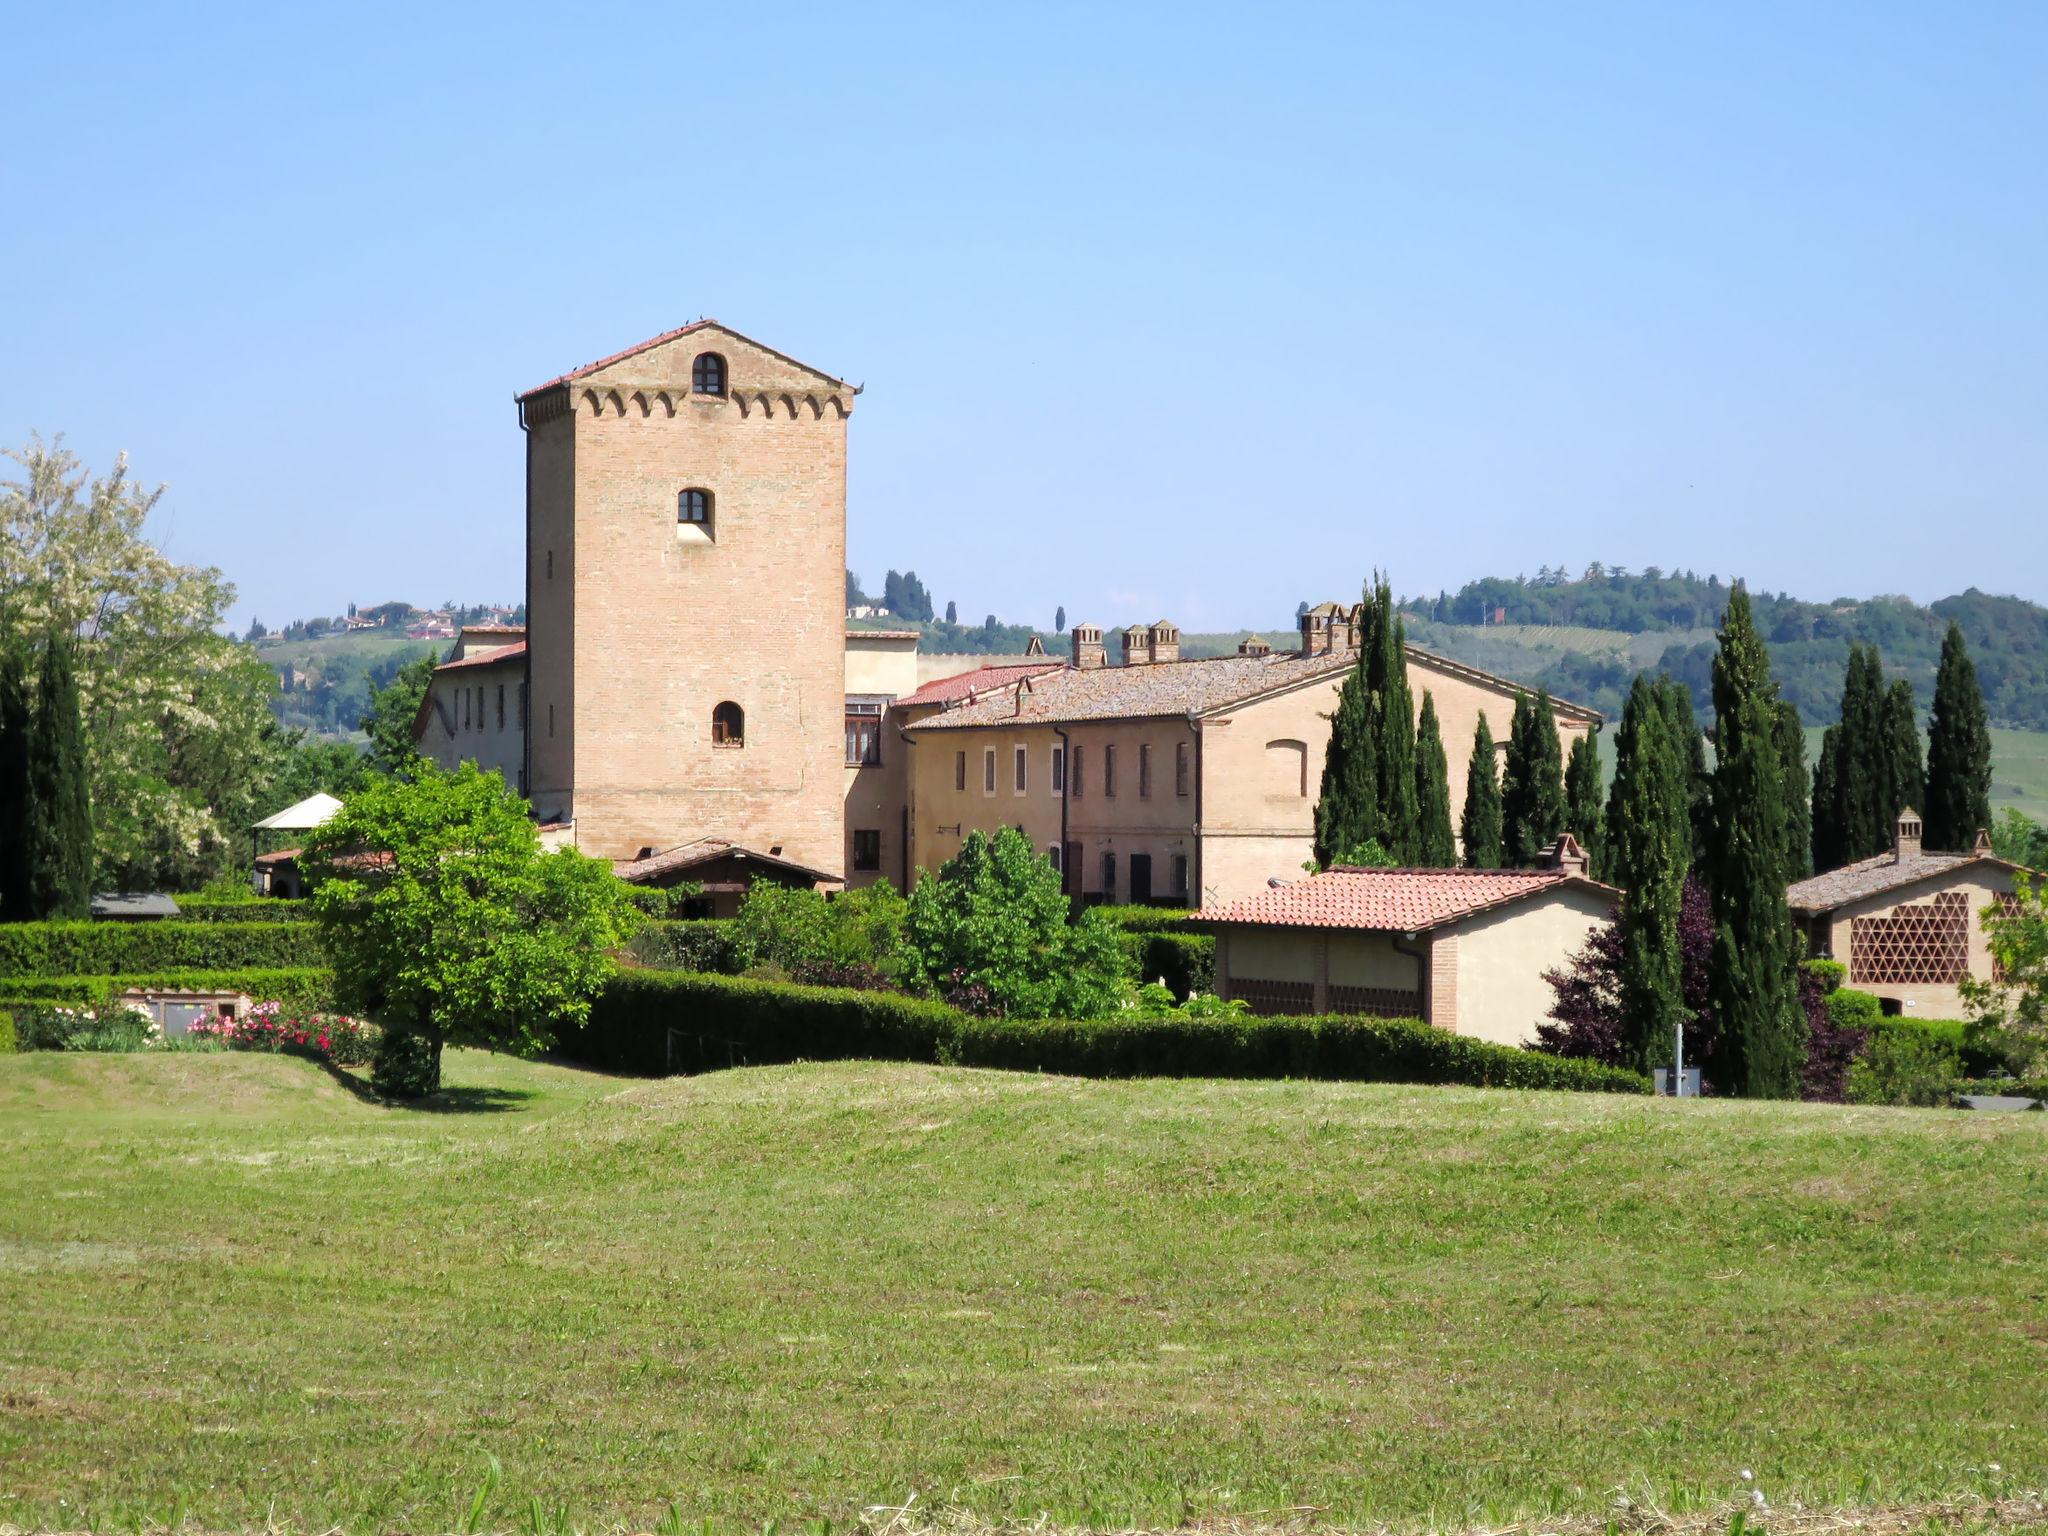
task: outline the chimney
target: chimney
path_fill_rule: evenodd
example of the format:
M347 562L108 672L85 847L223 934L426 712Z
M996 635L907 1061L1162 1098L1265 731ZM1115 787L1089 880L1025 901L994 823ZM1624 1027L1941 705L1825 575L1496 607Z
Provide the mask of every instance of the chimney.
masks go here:
M1241 656L1263 657L1271 654L1272 646L1262 635L1251 635L1240 642L1237 653Z
M1180 658L1180 633L1176 626L1167 620L1160 620L1153 625L1149 633L1149 648L1150 660L1155 663L1177 662Z
M1919 813L1910 806L1900 810L1896 824L1893 854L1895 864L1907 862L1920 856L1923 829Z
M1987 829L1980 828L1976 833L1973 844L1973 853L1981 858L1992 855L1994 851L1991 836Z
M1556 841L1543 851L1546 866L1568 874L1583 877L1588 876L1590 860L1572 833L1567 831L1561 833Z
M1343 622L1343 642L1345 650L1356 651L1361 647L1366 625L1366 606L1361 602L1352 607L1345 616Z
M1125 666L1145 665L1150 659L1151 632L1146 627L1133 625L1122 632L1122 661Z
M1324 602L1313 607L1300 617L1301 653L1304 657L1326 654L1331 651L1335 642L1334 632L1342 609L1334 603Z
M1102 631L1094 624L1082 623L1074 626L1071 632L1072 664L1075 669L1096 669L1106 665L1107 660Z

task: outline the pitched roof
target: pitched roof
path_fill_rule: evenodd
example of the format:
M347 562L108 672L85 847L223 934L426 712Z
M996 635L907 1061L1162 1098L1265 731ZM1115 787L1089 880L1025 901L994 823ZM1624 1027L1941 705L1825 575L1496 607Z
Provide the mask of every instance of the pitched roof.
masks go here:
M613 873L630 882L640 882L683 871L727 857L743 862L759 863L766 870L791 873L815 882L839 882L841 875L816 869L779 856L750 849L724 838L704 837L642 858L613 860Z
M1194 917L1198 922L1308 928L1411 932L1439 927L1543 893L1574 886L1614 900L1621 892L1572 872L1559 870L1378 869L1341 866L1295 881L1272 886L1251 896L1200 910Z
M489 665L501 662L524 659L528 650L527 642L521 641L512 644L494 647L438 664L435 670L437 674L451 670Z
M1979 863L2021 873L2022 867L1984 852L1942 853L1915 850L1902 856L1890 851L1793 883L1787 890L1787 903L1794 910L1811 913L1830 911L1850 903L1912 885Z
M706 318L668 331L610 355L571 370L541 385L520 393L514 398L524 400L569 383L690 334L705 330L717 330L819 377L844 386L847 382L733 330L714 319Z
M1016 682L1026 685L994 691L987 687L972 689L970 700L908 728L978 728L1130 718L1157 718L1208 714L1340 674L1356 664L1357 652L1347 650L1308 656L1286 652L1112 667L1078 668L1055 664ZM1511 693L1532 692L1523 686L1411 646L1406 651L1408 662ZM1556 712L1565 719L1597 724L1602 717L1595 711L1557 699Z
M984 666L928 682L896 701L900 706L965 701L992 690L1011 687L1025 679L1064 670L1064 662L1047 661L1014 665Z

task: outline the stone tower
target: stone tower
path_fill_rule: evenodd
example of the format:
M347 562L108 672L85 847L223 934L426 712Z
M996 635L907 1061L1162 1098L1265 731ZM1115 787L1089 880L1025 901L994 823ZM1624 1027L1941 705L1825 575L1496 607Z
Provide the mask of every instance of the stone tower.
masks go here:
M527 587L529 623L527 786L539 820L573 822L573 841L591 855L622 858L712 835L835 873L842 861L846 425L855 389L708 319L654 338L517 397L527 447Z

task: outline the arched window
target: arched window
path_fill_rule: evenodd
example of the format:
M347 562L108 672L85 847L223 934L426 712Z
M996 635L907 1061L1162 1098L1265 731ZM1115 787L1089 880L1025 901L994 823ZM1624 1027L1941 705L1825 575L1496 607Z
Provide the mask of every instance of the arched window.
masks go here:
M738 748L744 746L744 712L737 703L726 701L718 704L714 709L712 717L712 739L715 746Z
M722 397L727 393L725 360L719 354L707 352L699 355L694 359L692 371L692 389L695 394Z
M677 517L679 524L686 524L709 527L712 519L713 497L709 491L699 488L691 488L678 492Z

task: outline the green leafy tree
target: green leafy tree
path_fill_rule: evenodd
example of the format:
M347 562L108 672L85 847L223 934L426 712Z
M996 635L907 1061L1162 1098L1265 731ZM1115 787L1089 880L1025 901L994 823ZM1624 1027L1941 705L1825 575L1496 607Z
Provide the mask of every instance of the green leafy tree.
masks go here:
M1415 795L1418 833L1413 862L1422 867L1449 868L1457 864L1457 847L1450 814L1447 758L1433 695L1425 689L1417 731L1415 757Z
M1881 719L1881 779L1884 801L1889 807L1885 817L1884 846L1890 847L1899 812L1908 807L1918 809L1925 797L1925 780L1913 692L1910 683L1902 678L1892 683L1883 696Z
M1567 810L1563 783L1562 753L1552 703L1548 691L1539 691L1534 699L1518 694L1511 726L1502 789L1503 821L1503 861L1506 867L1536 867L1542 853L1565 828Z
M1785 867L1788 880L1802 879L1813 872L1811 809L1803 727L1796 706L1781 697L1777 704L1775 735L1782 766L1786 812L1786 845Z
M1683 992L1683 954L1679 923L1691 853L1688 765L1684 744L1658 685L1639 673L1631 687L1616 740L1616 773L1608 806L1603 877L1622 889L1615 918L1619 950L1618 983L1625 1019L1624 1060L1641 1071L1670 1062L1675 1028L1690 1016Z
M829 898L812 888L793 888L756 878L740 908L733 930L735 954L744 968L771 963L795 981L812 984L878 986L897 982L905 972L904 935L909 904L894 888L882 882Z
M1404 625L1395 607L1388 579L1379 572L1367 603L1361 647L1368 701L1368 731L1372 740L1379 838L1403 864L1420 862L1420 829L1415 783L1415 708L1407 677Z
M30 828L33 820L30 779L32 717L27 682L20 652L0 643L0 923L34 920L29 873Z
M1091 908L1070 924L1061 878L1018 828L1003 827L992 840L978 829L969 832L960 852L934 876L926 870L911 895L905 928L907 977L915 987L977 1011L1017 1017L1096 1018L1116 1007L1124 992L1123 962L1114 927L1104 914Z
M1362 652L1359 663L1350 670L1341 688L1326 752L1314 821L1314 853L1319 864L1327 868L1338 852L1379 838L1382 830L1379 813L1378 780L1371 724L1370 698Z
M1503 859L1503 819L1500 776L1496 746L1487 718L1482 712L1477 723L1468 766L1465 797L1461 817L1461 840L1465 866L1477 869L1499 869Z
M1997 1050L2017 1076L2030 1077L2048 1064L2048 892L2023 875L2017 879L2011 905L1997 901L1983 909L1980 919L1994 965L1992 981L1964 978L1961 988L1977 1039Z
M612 952L632 935L642 918L607 863L567 848L544 854L525 802L507 790L500 776L467 763L452 774L422 762L413 779L378 779L366 784L334 819L309 835L304 863L314 884L313 909L343 1002L395 1031L421 1036L430 1047L432 1085L438 1085L442 1047L453 1042L529 1056L550 1047L559 1031L585 1020L592 997L614 970Z
M1383 869L1402 867L1402 862L1377 839L1371 839L1341 850L1329 862L1328 868ZM1317 866L1312 863L1304 867L1313 872Z
M1566 828L1578 838L1596 878L1604 878L1605 794L1596 740L1590 732L1575 738L1565 769Z
M427 692L439 661L431 652L406 663L387 686L372 688L368 705L358 725L369 737L368 762L374 772L385 775L415 777L423 760L416 748L413 729L420 705Z
M93 836L87 761L76 679L72 665L72 642L56 635L43 646L29 756L29 818L27 854L30 908L39 919L83 919L90 916L93 863Z
M1795 1098L1800 1091L1807 1027L1797 997L1797 935L1786 903L1788 824L1783 756L1777 741L1777 691L1745 588L1734 587L1722 624L1713 674L1717 749L1709 842L1704 863L1715 922L1712 995L1722 1034L1712 1076L1723 1089L1748 1097Z
M1964 851L1972 846L1977 830L1990 828L1991 753L1985 704L1960 626L1951 621L1943 642L1930 721L1923 825L1925 845L1931 850Z
M1995 824L1990 828L1993 851L1998 857L2034 870L2048 869L2048 828L2015 809L2006 808L2000 814Z

